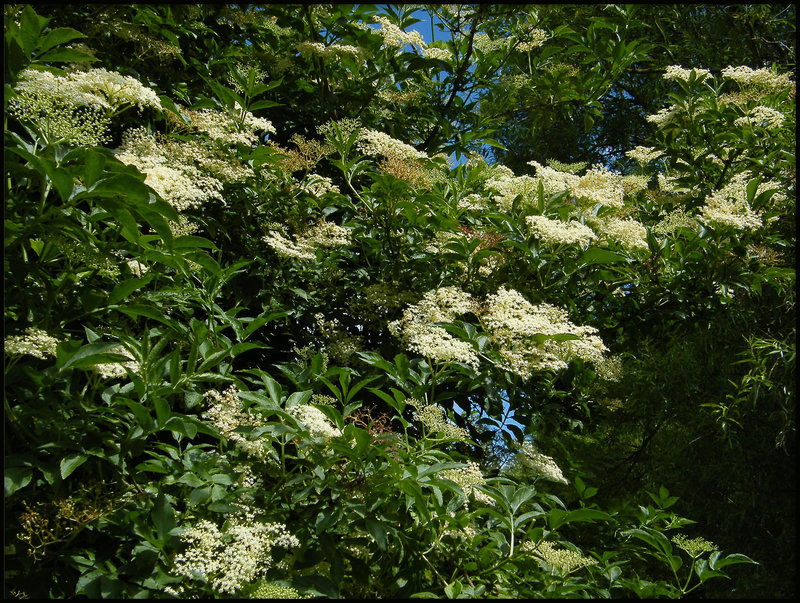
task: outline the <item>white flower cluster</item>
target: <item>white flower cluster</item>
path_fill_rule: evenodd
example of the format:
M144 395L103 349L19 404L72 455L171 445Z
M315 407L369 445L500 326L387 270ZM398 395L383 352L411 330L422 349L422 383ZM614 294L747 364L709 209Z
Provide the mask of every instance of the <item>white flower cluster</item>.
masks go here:
M374 16L373 22L379 23L381 27L379 28L378 32L382 37L385 45L391 48L401 49L407 45L415 46L421 49L426 48L426 44L421 34L417 31L406 32L390 22L389 19L383 16Z
M597 560L582 555L569 549L558 547L552 541L545 541L535 544L531 541L526 541L521 545L522 550L543 560L556 571L561 571L568 573L586 566L597 564Z
M16 96L9 99L8 110L11 115L22 121L34 124L47 143L53 144L59 142L80 146L97 146L106 141L110 118L106 113L99 98L80 91L69 85L66 78L54 75L50 72L27 69L20 73L20 78L15 88Z
M300 185L300 189L316 197L320 197L325 194L330 193L340 193L340 189L333 182L330 178L316 174L310 174L306 180Z
M761 215L752 209L747 200L747 185L752 176L748 172L736 174L727 184L707 197L704 205L700 210L700 221L706 224L715 224L733 227L742 230L754 230L763 227ZM760 182L756 192L756 196L765 190L773 187L776 183L770 182Z
M587 246L596 235L592 229L587 226L576 221L563 222L560 220L554 220L543 216L533 215L526 217L526 221L532 233L544 241L552 245L573 244L578 244L582 246Z
M518 38L518 42L514 49L523 52L528 52L543 45L543 44L549 37L546 31L533 27L528 27Z
M471 345L467 342L455 338L442 327L429 324L436 322L449 322L473 309L472 299L470 295L455 287L450 286L427 292L421 301L407 308L404 312L402 319L389 323L389 330L395 336L402 339L408 349L438 362L460 362L477 369L479 361Z
M255 519L255 512L246 508L244 512L231 515L222 530L214 523L205 519L200 520L181 535L181 540L189 546L173 559L172 573L192 581L202 577L216 593L229 595L237 592L247 585L264 576L273 563L272 554L274 546L289 549L301 546L299 540L287 531L286 526L276 523L267 523ZM177 591L182 594L186 589L182 585Z
M334 45L326 46L319 42L314 42L304 41L297 44L297 49L301 54L318 56L324 59L339 59L349 57L357 59L362 56L362 49L355 46L335 43Z
M556 463L553 458L538 452L532 443L527 441L522 444L520 449L515 456L515 461L525 468L533 470L538 475L548 480L567 484L569 483Z
M665 72L663 75L663 79L668 80L675 80L688 81L692 72L695 72L697 79L703 80L710 75L710 71L706 69L696 68L686 69L677 65L666 66Z
M672 104L672 106L660 109L656 114L646 116L647 122L655 123L658 127L662 127L666 124L672 121L677 117L678 111L676 106Z
M465 495L464 507L468 507L468 502L470 497L474 497L475 501L490 506L494 506L495 502L493 498L474 487L482 484L486 481L478 464L470 460L466 466L454 469L444 470L438 476L443 479L447 479L457 484L463 491Z
M484 32L478 32L473 38L473 47L483 54L489 54L499 50L505 50L511 41L511 38L504 38L492 39L489 35Z
M507 174L501 172L488 178L485 182L485 187L497 193L494 198L495 203L503 210L508 211L511 209L515 198L521 196L524 204L529 204L533 202L538 191L539 179L526 175L515 177L513 173ZM505 168L508 172L512 171ZM545 189L547 193L546 184Z
M161 102L155 91L143 85L133 77L127 76L101 68L77 71L68 74L61 85L75 90L88 96L92 96L96 99L93 103L117 113L130 106L137 106L140 110L147 106L161 110Z
M204 395L210 402L209 406L202 416L211 421L224 437L233 442L236 448L257 459L264 460L267 455L267 450L261 440L249 440L242 434L235 431L236 428L244 426L259 426L263 424L263 420L258 416L250 414L242 409L238 394L238 389L232 385L222 393L215 390L210 390Z
M107 351L107 353L119 354L124 356L130 360L121 362L117 361L106 363L91 365L89 368L98 374L102 379L111 379L126 378L128 375L126 368L135 373L141 373L141 367L138 362L131 358L129 352L122 346L115 346Z
M679 228L683 227L690 228L694 228L698 222L693 216L689 215L681 208L677 208L664 216L653 228L653 232L659 235L664 236L672 234Z
M182 111L191 121L192 128L205 133L213 140L222 142L228 145L237 145L252 146L259 138L257 132L275 133L275 129L269 120L262 118L255 117L251 112L243 110L241 106L236 103L232 114L207 108L196 110L183 109Z
M328 438L341 436L342 432L334 426L322 411L315 407L310 405L298 405L287 408L287 412L290 414L307 428L312 436L318 436L326 439Z
M402 159L428 159L427 155L411 146L384 133L370 129L362 128L360 139L357 145L357 149L362 153L366 155L379 155L387 157L394 157Z
M449 50L442 48L428 46L424 49L423 49L422 53L425 58L435 59L444 61L448 61L452 59L452 54Z
M650 176L642 174L629 174L622 177L622 183L624 194L633 194L647 189L651 178Z
M8 355L29 355L45 360L48 356L55 357L56 353L56 347L59 342L57 338L53 337L41 329L34 327L28 327L22 335L7 336L4 340L4 352Z
M469 433L464 429L449 422L446 417L444 409L434 404L426 404L413 398L407 398L405 403L415 408L415 419L421 422L429 433L436 434L440 434L447 439L464 442L469 441Z
M320 248L329 248L349 245L351 241L351 229L340 226L322 219L306 231L297 236L295 242L286 237L285 229L276 224L262 239L281 256L291 258L305 260L312 260L316 259L315 249Z
M595 366L597 376L604 380L612 382L618 382L622 380L623 374L622 361L619 356L608 356Z
M587 326L575 325L569 321L566 311L548 304L532 305L519 292L501 287L497 293L488 297L485 311L480 318L490 334L490 341L496 346L503 362L502 367L526 379L530 378L535 371L558 370L566 367L566 362L572 355L594 363L601 362L606 348L596 333L597 329ZM548 339L538 343L536 335L552 336L561 334L573 335L577 338L560 342Z
M778 74L766 68L754 69L747 66L728 66L722 70L721 74L725 79L729 79L735 81L743 87L757 87L775 91L782 90L790 87L793 82L788 74Z
M734 125L738 126L763 127L768 129L779 128L785 120L784 114L772 108L762 105L758 105L751 110L744 116L739 118L734 121Z
M663 151L657 150L652 147L641 146L637 146L633 149L626 152L627 156L644 165L663 155Z
M196 165L196 158L191 155L184 156L179 149L160 143L153 135L149 134L142 128L135 128L124 132L121 145L117 150L117 158L122 162L135 167L146 176L145 183L178 211L196 207L211 199L222 200L223 182L217 178L203 173Z
M595 218L591 220L592 226L608 239L613 240L622 246L629 249L647 249L648 245L646 239L647 230L640 222L632 218L620 218L606 217L604 218Z
M623 180L621 175L608 169L601 165L595 165L582 176L575 187L571 191L577 198L586 200L593 203L598 203L608 207L622 207L624 194Z

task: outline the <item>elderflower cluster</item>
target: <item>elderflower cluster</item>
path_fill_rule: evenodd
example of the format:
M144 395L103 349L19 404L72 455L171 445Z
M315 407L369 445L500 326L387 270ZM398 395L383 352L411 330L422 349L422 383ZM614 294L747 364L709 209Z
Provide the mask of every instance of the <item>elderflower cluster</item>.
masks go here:
M673 105L669 107L660 109L657 113L646 117L647 121L655 124L659 127L662 127L676 118L678 112L676 106Z
M596 218L592 220L592 225L601 234L606 238L614 241L623 247L630 249L648 249L648 244L646 238L647 232L645 227L639 222L632 218L613 218L607 217L602 219Z
M340 365L347 365L350 361L353 355L363 349L363 341L360 336L355 337L351 336L343 327L338 319L334 318L330 320L326 319L322 313L317 313L314 317L318 327L326 341L326 350L332 359Z
M526 175L515 177L512 172L510 175L504 173L490 176L485 182L485 187L497 193L494 197L494 201L502 210L509 211L512 207L514 200L518 197L522 197L524 203L531 203L538 191L539 179ZM506 168L509 173L511 171Z
M360 139L357 145L359 152L368 155L379 155L387 157L396 157L404 159L428 159L427 155L411 146L384 133L375 130L363 128L361 131Z
M693 217L685 212L682 208L678 208L664 215L664 216L653 228L653 232L661 236L665 236L673 234L679 228L694 228L698 221Z
M647 189L649 185L651 178L650 176L642 174L630 174L622 177L623 194L634 194Z
M519 36L519 40L515 48L517 51L528 52L543 45L543 44L549 37L546 31L533 27L529 27Z
M339 194L340 190L338 187L329 177L321 176L317 174L310 174L305 182L300 185L300 189L316 197L320 197L328 193L334 193Z
M566 311L548 304L534 306L516 291L501 287L496 294L487 297L486 309L480 318L490 334L490 340L496 347L501 360L501 367L529 380L535 371L563 369L567 366L566 361L575 356L594 363L602 362L603 354L607 350L593 327L576 325L569 321ZM561 335L573 335L562 342L552 337Z
M147 133L145 129L140 127L126 131L123 135L121 146L116 151L118 160L134 167L145 175L145 183L161 197L179 211L201 206L205 202L212 199L222 200L223 181L215 177L205 174L197 167L195 157L182 155L181 150L161 143L152 135Z
M287 408L287 412L306 427L312 436L318 436L326 439L341 436L342 432L334 426L322 411L315 407L310 405L298 405Z
M571 191L575 189L580 181L580 177L570 170L561 168L568 168L569 166L550 159L548 166L543 166L535 161L529 161L528 164L535 168L537 183L541 182L543 186L545 194L550 195L566 190Z
M543 454L536 450L533 444L526 441L522 445L515 457L515 461L521 466L531 470L539 476L548 480L565 484L569 483L556 463L553 458Z
M569 549L558 547L552 541L542 541L535 545L532 541L526 541L521 546L522 550L532 555L541 559L555 571L561 571L568 573L586 566L597 564L597 560L582 555Z
M434 404L426 404L413 398L407 398L405 403L415 408L415 413L414 418L420 422L426 429L429 433L440 434L446 439L465 442L469 440L469 433L465 429L453 424L447 420L444 409Z
M117 278L120 272L116 262L112 258L98 250L83 242L68 238L62 235L55 235L48 238L49 242L58 249L73 266L80 267L86 270L96 270L98 274L111 278Z
M256 589L250 594L250 598L266 600L275 599L300 599L311 598L311 595L301 595L296 589L279 585L271 582L264 581L260 583Z
M706 69L696 68L686 69L677 65L670 65L672 66L667 66L665 72L662 77L666 80L675 80L688 81L692 72L694 72L698 80L703 80L710 75L710 71Z
M235 447L248 455L261 460L266 459L267 451L262 442L258 440L248 440L246 436L234 430L240 427L247 426L257 427L263 424L262 419L243 410L238 395L238 389L232 385L222 393L212 389L205 393L205 398L209 400L209 406L202 416L213 424L225 438L233 442Z
M351 230L331 222L321 220L304 232L298 235L295 242L287 238L285 230L280 225L276 225L262 238L275 252L284 257L305 260L316 260L316 249L346 246L351 242Z
M671 539L678 547L686 552L690 557L695 558L699 557L703 552L709 552L718 551L719 549L717 545L711 542L707 541L703 537L699 537L689 540L684 534L678 533Z
M497 51L506 49L511 40L508 38L491 39L489 35L483 32L478 32L473 38L473 47L483 54L489 54Z
M188 580L203 579L216 593L230 595L238 592L245 586L264 576L273 564L272 552L276 546L289 550L300 546L300 541L281 524L256 520L254 511L246 508L242 512L229 515L222 529L209 520L202 519L184 531L180 538L188 547L173 558L172 573ZM175 594L186 593L187 587L181 584Z
M587 246L596 235L590 228L576 221L564 222L537 215L527 216L526 221L532 233L547 243L552 245L573 244L578 244L582 246Z
M337 43L327 46L319 42L314 42L304 41L297 44L296 48L301 54L317 56L324 59L334 59L336 60L348 57L356 59L360 58L363 50L355 46Z
M390 332L403 341L407 349L427 357L436 362L458 362L466 364L477 370L479 360L470 343L455 338L442 327L431 324L437 322L450 322L457 316L472 311L473 307L471 296L457 288L450 286L428 292L419 303L410 306L405 310L401 319L389 323Z
M377 32L382 36L385 45L391 48L401 49L407 45L415 46L422 49L427 47L422 36L418 31L405 32L395 25L390 22L389 19L383 16L375 16L372 21L381 25Z
M192 128L208 135L211 139L229 145L237 145L252 146L259 138L256 132L276 133L272 123L267 119L255 117L251 112L243 110L237 102L231 115L226 112L205 108L196 111L185 109L181 111L190 119Z
M626 152L627 156L641 164L644 165L663 155L663 151L657 150L652 147L641 146L637 146L633 149Z
M740 126L761 127L769 129L778 128L783 124L785 117L781 112L766 106L758 105L749 111L746 115L735 120L733 125Z
M777 91L785 89L791 86L793 82L788 74L778 74L766 68L754 69L747 66L728 66L722 70L721 74L726 79L733 80L743 87L754 87L766 89L772 91Z
M751 208L747 200L747 185L751 175L747 173L739 173L734 176L729 183L707 197L704 205L700 210L700 221L706 224L714 224L733 227L742 230L754 230L762 227L762 217ZM756 196L765 189L770 188L771 182L762 182L756 192Z
M623 207L624 188L622 176L598 164L589 169L585 175L581 176L577 184L571 191L577 198L609 207Z
M490 506L494 506L495 500L474 486L484 485L486 481L478 464L470 460L464 467L442 471L439 475L440 478L449 480L454 482L463 490L465 497L464 507L468 507L468 501L472 496L476 502Z
M434 59L445 61L448 61L452 59L452 54L449 50L442 48L428 46L428 47L423 50L422 53L425 58Z
M103 379L113 379L126 378L128 375L126 368L134 373L141 373L141 367L139 363L131 357L128 351L122 346L116 346L106 351L108 353L117 354L125 356L129 360L125 361L113 361L105 363L92 365L88 368L96 373Z
M77 90L67 78L55 75L50 72L27 69L20 73L19 80L14 89L16 96L9 99L8 108L9 114L21 121L33 124L46 141L51 144L59 142L79 146L97 146L108 140L107 132L111 122L103 107L102 101L99 97Z
M56 347L60 340L48 334L43 330L35 327L27 327L23 335L17 335L9 336L4 339L4 352L8 355L30 355L40 359L45 359L49 356L56 357Z
M78 71L70 73L66 76L67 85L84 94L94 96L100 106L117 113L130 106L137 106L140 111L146 106L161 110L161 102L155 91L143 85L135 78L101 68L96 68L85 71Z

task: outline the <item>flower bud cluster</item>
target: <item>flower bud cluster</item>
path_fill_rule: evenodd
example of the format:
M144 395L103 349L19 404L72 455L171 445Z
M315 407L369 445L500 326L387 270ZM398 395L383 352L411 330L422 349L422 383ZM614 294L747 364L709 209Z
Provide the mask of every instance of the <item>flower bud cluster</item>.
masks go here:
M552 541L545 541L535 544L531 541L526 541L521 546L522 550L541 559L555 570L568 573L586 566L597 564L597 560L582 555L569 549L558 547Z
M451 423L446 418L444 409L434 404L426 404L413 398L408 398L405 403L416 409L415 417L426 429L429 433L436 434L442 434L442 437L452 440L465 442L469 441L469 433L465 429Z
M745 116L738 118L734 121L734 125L739 126L762 127L769 129L780 128L785 120L784 114L779 111L763 105L758 105L747 112Z
M470 460L464 467L442 471L439 475L440 478L449 480L454 482L463 490L465 497L464 507L467 508L469 499L474 497L475 501L484 505L490 506L494 506L495 500L474 486L484 485L486 481L478 464Z
M639 163L644 165L654 160L663 155L663 151L652 148L654 147L637 146L635 148L626 152L625 154Z
M679 548L685 551L690 557L695 558L699 557L703 552L709 552L718 551L719 549L717 545L711 542L707 541L703 537L698 537L690 540L683 534L679 533L672 537L672 542L676 544Z

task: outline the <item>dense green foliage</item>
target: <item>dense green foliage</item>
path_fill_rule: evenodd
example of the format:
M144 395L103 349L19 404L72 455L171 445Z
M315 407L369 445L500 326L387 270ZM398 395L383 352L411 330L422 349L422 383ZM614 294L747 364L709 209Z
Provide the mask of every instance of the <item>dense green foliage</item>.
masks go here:
M203 5L59 5L5 8L5 596L10 597L583 597L794 596L795 158L794 7L537 6ZM422 41L413 14L430 16L437 41Z

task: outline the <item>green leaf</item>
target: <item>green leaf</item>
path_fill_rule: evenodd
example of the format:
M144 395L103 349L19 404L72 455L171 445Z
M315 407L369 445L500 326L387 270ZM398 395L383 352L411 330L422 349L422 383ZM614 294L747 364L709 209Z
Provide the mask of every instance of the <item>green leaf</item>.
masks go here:
M6 466L4 469L4 495L8 497L18 490L26 486L32 480L32 467L28 466L22 466L10 467Z
M38 48L39 53L47 51L56 46L78 38L86 38L86 36L74 29L67 27L61 27L50 31L39 41Z
M386 531L381 523L375 520L367 518L369 519L365 519L365 527L370 534L375 540L378 547L381 551L387 551L387 546Z
M627 258L624 256L614 252L596 247L593 247L586 250L577 263L582 267L594 264L609 264L613 263L626 262Z
M168 541L170 536L169 532L176 526L173 510L165 494L161 491L157 497L151 513L151 517L156 528L159 540L164 544Z
M73 453L63 458L60 463L60 474L62 479L66 479L70 475L81 465L88 459L87 455L77 453Z
M152 274L148 274L141 278L132 278L121 282L115 286L108 298L108 305L114 305L126 298L134 291L139 289L147 284L152 280L153 276Z

